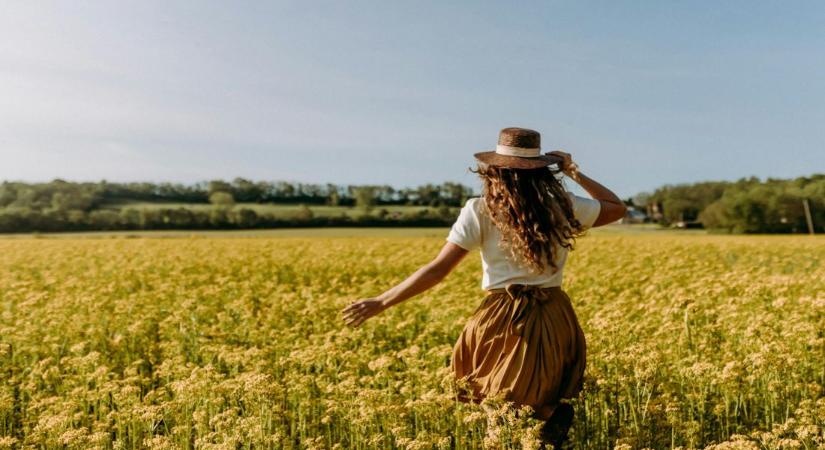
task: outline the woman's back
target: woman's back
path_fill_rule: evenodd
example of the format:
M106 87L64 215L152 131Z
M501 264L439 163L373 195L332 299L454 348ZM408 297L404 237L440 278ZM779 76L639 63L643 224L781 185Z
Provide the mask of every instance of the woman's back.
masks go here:
M579 172L570 155L559 151L541 155L539 132L521 128L505 128L500 133L496 151L475 152L484 195L466 202L437 257L400 283L380 295L351 304L344 311L348 323L358 326L366 319L437 284L449 273L470 250L480 248L483 265L482 287L488 291L462 330L453 349L450 365L456 381L456 398L462 401L478 401L491 395L504 394L504 400L531 407L535 417L544 421L540 433L542 442L561 448L573 419L573 409L568 402L582 391L586 361L586 340L570 299L561 287L563 267L573 240L585 229L617 220L625 214L623 202L612 192ZM551 168L554 163L562 173L579 183L594 199L571 195Z
M502 288L509 284L533 285L542 287L561 286L563 273L563 267L567 257L568 249L561 246L556 247L554 257L558 271L548 265L542 273L532 273L525 267L513 261L499 245L501 233L490 218L483 198L475 197L467 200L451 230L446 240L467 250L480 249L483 271L481 289L491 289ZM600 213L600 204L598 200L577 196L567 191L572 203L575 217L581 224L583 229L590 228Z

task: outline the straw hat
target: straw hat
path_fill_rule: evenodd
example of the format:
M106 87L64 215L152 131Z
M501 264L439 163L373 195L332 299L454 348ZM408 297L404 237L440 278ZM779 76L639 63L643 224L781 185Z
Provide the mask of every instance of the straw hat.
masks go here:
M495 150L476 153L474 155L477 160L488 165L520 169L535 169L562 162L561 158L551 155L541 153L540 142L540 132L523 128L511 127L502 129L499 134L498 143Z

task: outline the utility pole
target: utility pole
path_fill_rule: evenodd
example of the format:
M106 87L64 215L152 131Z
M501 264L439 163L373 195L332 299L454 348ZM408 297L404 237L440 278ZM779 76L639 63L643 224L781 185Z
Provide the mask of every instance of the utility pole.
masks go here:
M811 212L808 199L806 198L807 199L803 199L803 205L806 218L807 226L808 226L809 234L813 235L814 234L814 230Z

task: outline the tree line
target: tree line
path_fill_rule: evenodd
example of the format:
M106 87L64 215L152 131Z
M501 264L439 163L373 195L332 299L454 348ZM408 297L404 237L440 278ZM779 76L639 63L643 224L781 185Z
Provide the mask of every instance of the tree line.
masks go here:
M632 198L631 203L644 208L654 221L667 225L683 222L700 224L705 228L735 233L803 233L808 231L808 221L805 210L807 206L811 221L816 232L825 233L825 174L815 174L811 176L789 179L769 178L763 181L756 177L743 178L732 182L724 181L695 183L663 186L651 193L642 193Z
M347 185L254 181L236 177L233 181L215 180L193 184L151 183L71 182L60 180L44 183L2 182L0 186L0 232L111 230L266 228L312 226L450 226L465 200L474 194L471 188L457 183L427 184L413 188L396 189L385 185ZM645 210L652 220L666 226L681 223L699 224L707 228L736 233L798 233L807 231L806 205L816 232L825 232L825 173L791 179L760 179L753 177L732 181L717 181L662 186L651 193L641 193L626 200L627 204ZM354 217L348 215L316 216L310 206L361 206L363 213ZM255 204L300 204L297 213L287 215L250 208ZM383 206L404 205L426 207L403 212L390 212ZM153 208L129 207L132 202L153 203ZM209 208L196 209L185 205L212 204Z
M176 183L151 183L71 182L60 180L44 183L4 182L0 185L0 232L180 229L227 229L317 226L446 226L456 218L458 209L473 192L471 188L457 183L426 184L413 188L396 189L386 185L348 185L253 181L237 178L231 181L215 180L188 185ZM365 212L354 217L344 214L317 218L309 206L360 206ZM248 204L286 204L301 205L297 214L281 214L269 211L257 211ZM383 207L396 205L427 207L400 213L391 213ZM212 204L210 210L196 209L185 205ZM152 203L154 208L129 206L135 202Z
M216 180L192 184L139 182L133 183L113 183L105 181L94 183L81 183L56 180L46 183L3 182L0 186L0 207L27 207L37 209L55 208L88 210L104 204L131 201L189 203L209 203L211 196L216 193L230 194L236 203L265 203L352 206L361 201L379 205L460 206L467 197L473 194L472 188L456 183L426 184L413 188L396 189L387 185L342 185L260 181L256 182L242 178L236 178L232 181Z

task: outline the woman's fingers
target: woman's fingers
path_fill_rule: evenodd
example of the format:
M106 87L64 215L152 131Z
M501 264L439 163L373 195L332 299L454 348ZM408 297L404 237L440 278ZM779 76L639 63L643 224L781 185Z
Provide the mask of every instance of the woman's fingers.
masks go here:
M348 325L357 327L358 326L365 321L368 317L364 315L358 314L355 315L347 318L345 321Z
M562 159L562 166L566 166L572 163L572 158L570 154L563 152L559 151L555 151L548 154L558 157Z
M362 310L353 310L355 311L351 311L344 313L344 316L345 320L355 318L364 314Z
M373 316L379 312L378 304L370 299L362 300L350 304L343 308L343 317L345 322L349 325L355 326L357 327L367 319Z
M345 312L360 309L364 307L365 305L363 301L356 301L346 306L343 310Z
M344 317L344 321L349 325L351 325L357 321L361 316L360 314L354 313L356 314L351 314Z
M560 167L563 171L568 172L575 173L578 169L577 163L573 162L571 154L561 151L553 151L548 154L557 156L563 159L562 163L562 167Z
M352 326L357 327L361 325L366 319L366 317L362 316L361 315L352 322Z
M353 321L358 317L360 313L360 309L350 304L351 307L346 308L343 313L343 320L349 324Z

